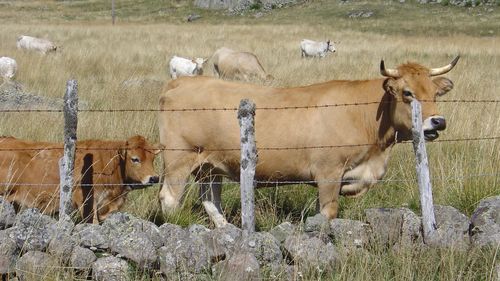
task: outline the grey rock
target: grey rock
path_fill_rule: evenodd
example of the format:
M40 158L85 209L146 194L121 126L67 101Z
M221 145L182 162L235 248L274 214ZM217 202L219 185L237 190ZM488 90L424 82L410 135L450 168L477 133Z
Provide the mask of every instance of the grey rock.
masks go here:
M313 231L325 233L325 234L329 235L331 232L329 221L325 216L320 213L319 213L315 215L316 216L306 218L306 221L304 225L304 231L307 232L313 232Z
M276 8L281 8L285 6L293 5L304 1L302 0L195 0L194 2L195 6L202 8L209 9L226 9L232 14L238 14L250 9L261 8L259 9L270 10Z
M463 214L453 207L435 205L434 209L437 227L434 233L431 237L426 237L425 242L427 244L436 247L452 247L464 250L468 248L469 244L469 238L468 234L469 224L469 219Z
M209 268L210 264L209 251L205 244L199 239L194 239L188 235L183 236L185 237L177 237L171 236L165 241L165 245L158 250L158 258L160 265L160 270L167 276L176 272L180 272L199 273Z
M200 237L204 234L211 231L210 230L210 229L202 225L194 224L192 225L190 225L187 230L189 234L193 237Z
M95 254L89 249L77 246L73 250L70 256L70 263L71 267L77 268L80 269L84 269L91 268L93 263L97 260L97 258Z
M471 223L469 232L473 245L482 247L484 246L497 247L500 243L500 196L494 196L481 200L478 206L471 216Z
M186 19L187 22L192 22L201 18L201 16L197 14L189 14Z
M159 227L160 236L162 241L163 246L167 242L169 242L176 239L181 240L186 236L188 235L187 231L181 227L177 225L168 223L165 223Z
M8 231L4 230L5 231L0 231L0 275L3 274L14 272L16 263L19 256L20 251L16 243L13 239L8 236Z
M373 16L374 14L374 12L372 11L352 11L354 12L350 12L348 15L349 18L369 18Z
M294 278L294 267L285 263L281 263L283 264L272 264L263 268L261 271L267 272L270 275L268 275L271 280L297 280L295 279Z
M93 263L92 267L92 271L93 279L97 281L120 281L129 280L129 275L130 267L127 262L121 259L116 257L111 256L109 257L99 258Z
M93 247L100 249L108 249L110 240L109 235L105 228L103 226L94 224L80 224L74 227L73 235L80 246L88 248Z
M285 241L288 236L293 235L296 231L297 227L289 222L284 222L277 226L276 226L270 230L270 232L281 244Z
M231 281L235 280L242 281L250 281L262 280L260 273L260 267L259 263L256 258L252 254L248 253L243 253L232 256L229 260L224 262L222 268L218 277L218 280L225 281Z
M278 263L283 259L283 255L280 249L280 244L273 235L267 232L257 232L250 234L247 237L243 237L235 251L236 254L243 253L250 253L254 255L262 266L274 263Z
M62 99L55 99L29 93L25 92L24 86L17 82L11 80L11 82L0 84L0 109L58 109L62 108L63 103Z
M224 259L232 254L237 246L242 234L242 230L231 224L229 224L223 227L217 228L209 232L205 232L202 236L202 242L208 247L210 259L213 263Z
M115 212L108 217L103 223L103 227L109 234L110 239L114 240L126 234L129 234L133 232L138 232L142 234L146 235L153 244L156 249L163 245L163 240L159 229L154 223L147 221L139 219L127 213Z
M6 200L1 196L0 197L0 230L8 228L14 224L16 215L15 210L12 204Z
M391 208L373 208L365 210L366 219L372 229L371 238L369 238L375 242L385 246L407 246L413 244L420 244L422 240L422 237L420 229L421 221L412 211L406 208L393 209Z
M134 231L117 238L110 243L110 250L136 263L139 267L148 268L152 266L156 262L157 258L156 249L146 234L142 232Z
M57 222L56 220L48 216L42 214L36 209L26 209L17 216L14 224L14 228L10 235L16 242L18 246L23 251L44 251L53 237L56 230L55 226Z
M16 276L21 280L40 280L40 276L44 276L44 280L55 280L55 273L57 270L58 265L54 258L53 258L48 254L43 252L37 251L29 251L22 256L16 263Z
M67 234L60 234L56 236L58 237L53 239L49 242L48 249L47 249L50 254L58 258L62 261L65 262L69 261L70 256L73 251L73 249L76 245L76 242L74 237Z
M304 234L299 234L288 237L285 242L284 246L289 258L300 266L308 269L317 268L324 270L331 271L339 260L339 256L333 244L329 243L325 244L321 239L315 237L311 238Z
M368 243L370 235L371 230L369 225L360 221L344 219L334 219L330 222L330 226L332 233L333 239L337 245L348 249L357 248L361 248Z

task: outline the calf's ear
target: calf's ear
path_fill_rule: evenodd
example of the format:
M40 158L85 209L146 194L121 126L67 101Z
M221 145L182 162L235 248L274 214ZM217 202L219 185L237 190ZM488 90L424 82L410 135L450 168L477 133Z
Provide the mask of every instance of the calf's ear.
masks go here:
M452 90L454 86L453 82L449 79L445 77L438 77L434 79L433 80L434 84L438 87L437 94L439 96L441 96Z
M119 155L121 159L125 160L126 158L127 151L129 146L128 142L127 141L125 147L120 147L118 150L118 155Z

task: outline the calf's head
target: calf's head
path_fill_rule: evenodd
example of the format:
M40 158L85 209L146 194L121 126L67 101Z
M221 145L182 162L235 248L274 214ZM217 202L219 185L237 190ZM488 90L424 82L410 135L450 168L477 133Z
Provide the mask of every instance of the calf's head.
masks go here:
M153 163L156 154L160 153L160 147L156 144L150 144L143 136L135 136L128 139L124 148L120 149L119 154L121 162L121 167L125 183L130 184L142 184L142 186L132 185L132 188L139 188L151 185L159 182L159 175L155 172Z
M439 136L438 131L446 129L446 121L444 117L439 114L436 103L436 98L445 94L453 88L453 82L447 78L443 77L432 78L432 77L444 74L450 71L457 63L459 55L449 64L442 67L429 69L416 63L409 63L401 65L395 69L386 69L382 59L380 69L382 75L388 77L384 82L383 86L386 93L390 94L391 100L391 120L398 133L399 138L403 140L411 140L412 116L411 101L416 100L421 101L422 109L423 128L425 139L430 141L435 139Z

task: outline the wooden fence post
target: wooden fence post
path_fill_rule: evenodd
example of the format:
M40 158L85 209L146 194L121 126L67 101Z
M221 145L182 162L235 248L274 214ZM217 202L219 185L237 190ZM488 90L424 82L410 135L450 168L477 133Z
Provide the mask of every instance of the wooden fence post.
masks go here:
M111 9L113 10L111 12L112 16L112 25L116 24L115 23L115 0L110 1L112 2L111 5L112 5Z
M77 125L78 97L77 90L77 80L68 80L66 87L66 91L64 97L64 105L63 109L65 122L64 135L64 156L59 160L60 174L60 196L59 219L61 220L66 216L70 214L72 207L72 197L74 161L75 155L77 136L76 137Z
M422 129L422 124L421 105L419 101L415 100L411 101L412 111L412 125L413 145L416 158L416 164L417 174L420 196L422 219L424 241L433 234L436 229L436 224L433 207L432 186L431 187L429 168L427 155L426 151L424 133Z
M247 99L243 99L240 103L238 111L238 116L240 128L241 151L240 186L242 211L242 225L243 235L247 235L253 233L255 230L254 205L254 192L255 184L254 179L257 160L257 153L255 139L254 117L255 115L255 104L251 101Z

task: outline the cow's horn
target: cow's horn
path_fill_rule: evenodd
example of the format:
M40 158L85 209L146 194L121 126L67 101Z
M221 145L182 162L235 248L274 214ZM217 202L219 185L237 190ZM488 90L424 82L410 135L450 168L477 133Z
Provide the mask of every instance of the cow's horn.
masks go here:
M398 70L394 69L386 69L385 67L384 60L381 60L380 67L380 71L381 75L388 77L399 78L400 76Z
M460 57L461 56L457 56L451 63L445 66L438 68L434 68L430 69L430 76L435 76L444 74L450 71L455 66L458 61Z

